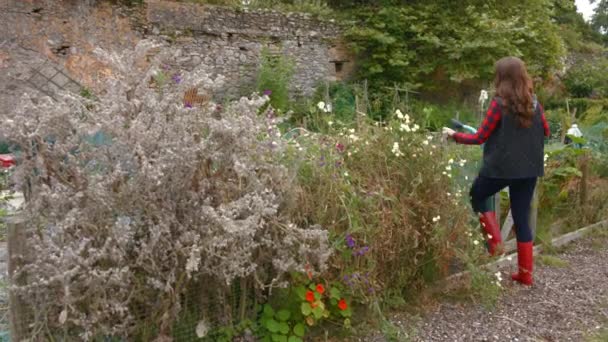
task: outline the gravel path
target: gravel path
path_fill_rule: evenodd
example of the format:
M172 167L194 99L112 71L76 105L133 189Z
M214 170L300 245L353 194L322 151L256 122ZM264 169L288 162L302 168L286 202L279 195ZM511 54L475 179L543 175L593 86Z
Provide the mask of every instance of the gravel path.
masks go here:
M607 342L608 316L608 235L602 233L602 237L588 238L572 243L556 256L560 259L566 261L569 265L558 267L542 265L537 259L535 263L535 284L531 289L517 285L510 281L510 269L502 269L504 291L496 306L489 310L480 305L469 303L452 303L444 301L427 311L421 319L415 319L404 314L391 315L390 319L400 330L415 335L408 340L404 337L396 340L410 341L570 341L586 341L601 330ZM376 342L387 341L384 337L378 335L359 340Z

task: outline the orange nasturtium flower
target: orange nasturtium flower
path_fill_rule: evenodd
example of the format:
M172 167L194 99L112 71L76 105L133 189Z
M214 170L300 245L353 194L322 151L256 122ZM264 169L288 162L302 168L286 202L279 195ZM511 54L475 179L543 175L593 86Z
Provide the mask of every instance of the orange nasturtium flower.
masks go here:
M315 300L314 293L310 290L306 292L306 296L305 297L306 301L310 302L311 303Z
M348 307L347 303L346 303L345 299L340 299L338 303L338 308L343 311L347 309Z
M316 291L320 294L322 295L325 291L325 290L322 284L318 284L316 287Z

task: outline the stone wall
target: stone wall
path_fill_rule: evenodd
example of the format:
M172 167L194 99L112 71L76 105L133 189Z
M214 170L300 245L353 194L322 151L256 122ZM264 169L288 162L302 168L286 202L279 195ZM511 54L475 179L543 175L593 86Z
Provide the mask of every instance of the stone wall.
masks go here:
M252 90L260 63L261 51L266 48L272 54L283 55L293 60L295 64L294 77L291 90L294 95L309 95L319 83L325 80L342 80L350 74L353 62L347 50L339 40L340 28L334 22L317 20L306 14L284 14L273 11L250 11L211 6L154 0L147 1L147 21L155 33L173 36L175 48L175 63L187 70L198 68L207 69L212 75L221 74L226 77L227 85L226 94L233 96L246 94Z
M24 92L37 97L47 94L38 73L46 66L60 70L76 82L96 92L104 91L105 80L113 74L111 67L98 60L93 52L95 48L119 51L133 47L141 38L154 37L171 41L170 48L174 50L171 63L178 69L191 70L202 69L213 75L222 74L226 79L226 89L220 94L215 94L217 101L226 94L230 97L249 94L254 87L262 49L267 48L273 53L289 56L295 63L295 73L291 90L294 95L311 93L316 85L325 80L339 80L347 76L352 68L352 60L344 46L339 40L340 27L331 21L317 20L305 14L286 14L270 11L239 11L234 9L171 1L149 0L142 6L128 8L109 1L95 0L0 0L0 115L10 110Z

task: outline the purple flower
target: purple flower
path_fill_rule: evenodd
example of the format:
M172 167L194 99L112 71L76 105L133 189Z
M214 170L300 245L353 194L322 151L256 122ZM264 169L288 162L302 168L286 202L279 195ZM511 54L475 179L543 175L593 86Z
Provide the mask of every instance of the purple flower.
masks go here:
M190 102L186 102L185 104L185 108L193 108L192 104Z
M321 155L323 156L320 156L319 161L320 159L319 163L320 168L321 167L325 166L325 156Z
M181 83L182 80L180 75L179 74L175 74L172 76L172 80L177 84Z
M355 241L351 235L349 233L346 237L346 243L349 248L354 248L355 246Z
M365 246L354 252L353 251L353 255L358 256L362 256L366 254L369 250L369 247L367 246Z
M345 274L343 278L344 280L345 281L349 281L349 277L347 273L346 276Z
M263 95L270 96L272 93L272 91L267 89L268 90L264 90L263 92Z

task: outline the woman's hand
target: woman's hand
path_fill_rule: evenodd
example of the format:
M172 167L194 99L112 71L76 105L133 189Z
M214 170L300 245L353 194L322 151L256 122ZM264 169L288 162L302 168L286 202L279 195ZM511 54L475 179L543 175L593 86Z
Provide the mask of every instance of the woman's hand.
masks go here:
M452 129L447 127L443 127L442 130L442 134L444 138L445 139L450 138L457 132Z

